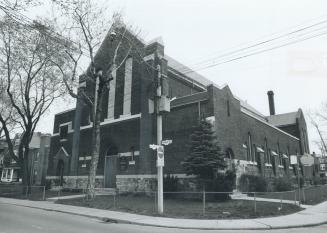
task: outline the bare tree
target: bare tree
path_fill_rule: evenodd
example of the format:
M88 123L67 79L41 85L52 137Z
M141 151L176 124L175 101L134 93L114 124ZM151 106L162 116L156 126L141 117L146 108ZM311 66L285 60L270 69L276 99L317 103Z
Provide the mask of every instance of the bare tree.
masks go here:
M327 153L327 141L326 137L327 117L327 103L324 103L321 108L313 113L310 113L309 115L311 122L311 123L315 129L319 137L319 139L315 141L315 142L320 150L322 155L326 155Z
M61 69L63 79L71 96L83 100L92 110L91 116L93 121L92 136L92 156L87 185L89 198L94 198L95 194L95 179L100 153L100 123L104 93L110 89L110 81L114 79L114 74L123 64L127 58L136 48L133 42L127 38L127 34L133 31L135 36L138 34L132 28L128 28L123 22L120 14L113 14L113 17L108 18L106 8L88 0L77 1L75 0L68 1L52 0L61 10L65 20L65 28L61 30L64 34L63 36L73 41L79 41L74 43L74 50L65 50L71 60L68 70ZM91 83L96 87L94 92L88 93L82 90L79 92L74 91L74 87L69 86L67 81L77 81L83 57L87 60L89 64L88 69L83 73L83 78L86 82ZM97 58L101 45L104 40L111 40L111 51L106 51L106 53L110 53L110 57L106 60L106 64L102 64Z
M21 135L18 150L18 156L14 152L14 146L10 138L10 126L7 120L8 114L4 112L0 112L0 120L6 139L11 158L18 162L21 168L23 181L24 185L30 185L30 175L28 163L29 145L36 127L40 119L46 112L55 99L63 96L66 90L59 75L59 68L51 62L55 60L57 64L62 64L65 62L61 54L64 53L64 47L62 41L55 40L49 36L49 25L45 27L46 23L42 23L34 22L30 24L28 23L17 22L13 17L5 16L0 23L0 76L4 92L2 92L6 101L2 101L2 106L8 108L10 112L10 120L20 127Z

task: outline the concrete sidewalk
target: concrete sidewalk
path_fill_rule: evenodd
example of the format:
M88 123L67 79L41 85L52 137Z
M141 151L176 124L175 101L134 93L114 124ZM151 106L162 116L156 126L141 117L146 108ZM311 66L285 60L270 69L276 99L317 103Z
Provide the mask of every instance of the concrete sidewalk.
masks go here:
M254 229L258 230L267 229L274 229L300 227L313 226L327 223L327 202L324 202L318 205L310 207L300 212L284 216L277 217L250 219L228 220L205 220L185 219L181 219L158 217L154 217L127 213L81 207L58 204L50 203L52 202L33 201L5 198L0 198L0 204L8 204L28 207L60 212L89 217L101 219L105 221L110 221L122 223L128 223L142 225L189 229L210 229L223 230L232 229L237 230L244 229Z
M249 196L245 195L239 196L235 195L231 195L231 198L234 200L248 200L252 201L256 200L257 201L270 202L279 203L294 204L298 205L299 202L297 200L296 202L294 201L282 199L265 198L259 197L254 197L256 198ZM307 205L301 204L301 207L306 209L307 208L312 207L312 205Z

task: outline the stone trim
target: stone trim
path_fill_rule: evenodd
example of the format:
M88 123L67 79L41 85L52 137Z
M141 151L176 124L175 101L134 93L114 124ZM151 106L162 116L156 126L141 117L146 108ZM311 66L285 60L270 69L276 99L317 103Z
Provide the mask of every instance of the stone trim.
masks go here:
M64 179L71 178L88 178L88 176L63 176ZM46 176L46 179L55 179L59 178L59 176ZM96 179L103 179L104 177L103 175L100 175L96 176Z
M126 179L130 178L139 179L146 179L155 178L156 180L157 176L156 174L135 174L133 175L116 175L116 178L119 179ZM176 176L178 178L194 178L197 177L193 175L179 174L171 174L169 175Z
M108 120L110 119L105 119L105 121L101 122L100 125L105 125L119 122L123 121L128 120L139 118L141 118L141 113L137 114L131 115L127 115L123 117L116 119ZM91 125L90 127L92 127Z
M100 123L101 127L102 125L106 125L121 122L127 120L138 119L136 118L141 118L141 113L137 114L125 116L117 119L106 119L102 122ZM82 126L81 125L80 130L82 130L92 128L92 124L88 124L90 125ZM51 137L59 136L59 133L54 133ZM72 133L73 131L74 130L70 131L67 133Z

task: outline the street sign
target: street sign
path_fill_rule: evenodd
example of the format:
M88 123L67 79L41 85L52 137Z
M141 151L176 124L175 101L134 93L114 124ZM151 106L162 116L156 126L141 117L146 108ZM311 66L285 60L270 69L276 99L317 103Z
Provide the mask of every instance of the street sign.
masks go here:
M290 158L290 164L293 165L297 164L297 156L295 155L291 155Z
M164 164L164 147L160 145L157 147L157 167L162 166L163 168Z
M309 154L303 154L305 155L301 156L300 160L303 165L306 166L312 166L314 163L314 157Z
M163 143L162 144L165 146L166 146L172 143L172 140L165 140L161 142Z
M158 146L159 145L151 144L150 143L149 147L154 150L157 150Z

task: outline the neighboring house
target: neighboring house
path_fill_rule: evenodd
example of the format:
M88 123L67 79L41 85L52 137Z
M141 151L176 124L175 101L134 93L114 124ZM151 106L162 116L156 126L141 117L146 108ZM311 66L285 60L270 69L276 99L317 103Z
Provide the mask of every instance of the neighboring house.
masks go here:
M39 132L35 132L33 136L29 145L30 146L29 157L29 164L31 175L31 184L38 185L45 184L45 178L47 171L48 156L49 152L50 140L51 134L43 134ZM20 168L17 163L13 160L7 166L3 165L3 169L1 175L1 182L17 182L21 180L20 173ZM13 140L14 146L14 152L17 156L18 151L19 139L19 135L16 135ZM3 159L8 152L7 145L5 142L4 149L2 155ZM1 156L0 159L1 162Z
M155 117L152 113L155 89L154 84L159 74L150 67L161 66L163 91L169 98L177 97L170 104L170 112L163 115L163 139L172 139L173 143L165 148L165 161L164 174L175 174L181 180L187 182L191 177L186 175L181 164L188 152L189 137L200 118L204 118L211 122L218 139L219 144L226 156L226 160L235 167L238 179L244 173L259 175L271 179L275 177L295 177L296 170L289 163L290 155L301 155L309 152L306 123L301 109L293 113L281 114L275 114L273 92L268 92L271 114L267 116L263 115L246 102L236 97L228 86L220 87L165 54L163 45L161 41L153 41L147 44L127 33L128 40L134 40L139 47L137 54L132 53L114 75L115 79L110 84L110 92L106 94L102 104L101 129L101 149L96 179L98 187L116 187L122 190L133 190L144 191L156 189L156 173L155 152L149 148L149 144L156 144L156 130ZM76 108L59 113L55 115L54 126L49 158L48 180L60 180L60 184L69 187L85 187L91 160L91 139L92 127L91 110L81 102L77 102ZM113 49L111 40L106 37L94 60L97 66L105 66L110 60ZM93 82L80 78L80 84L86 88L86 92L94 96L95 88Z
M4 165L4 156L6 148L6 144L5 140L1 139L0 140L0 175L2 174L2 172ZM1 180L1 178L0 176L0 180Z
M327 177L327 157L318 157L318 175L323 178L326 177Z

